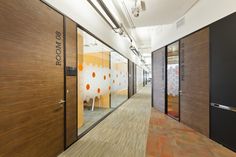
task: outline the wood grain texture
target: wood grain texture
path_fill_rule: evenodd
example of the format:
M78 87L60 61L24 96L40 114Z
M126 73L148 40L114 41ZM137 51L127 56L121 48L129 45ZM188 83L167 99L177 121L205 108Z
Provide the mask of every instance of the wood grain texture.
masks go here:
M146 149L146 145L148 129L148 125L150 116L151 108L150 87L144 87L139 93L135 95L100 123L93 129L81 139L74 144L58 157L120 157L145 157Z
M70 19L66 17L65 18L65 31L66 47L66 66L76 67L76 58L77 48L76 50L77 44L76 40L77 36L77 24Z
M71 76L67 76L66 79L66 90L68 90L66 94L66 146L68 146L75 142L77 139L77 109L76 98L77 94L76 85L76 77Z
M77 140L77 76L68 76L67 74L66 79L66 144L67 148L69 146ZM77 68L77 54L76 56L77 50L77 39L76 41L77 35L77 24L68 18L65 17L65 24L64 22L65 28L65 36L66 48L65 46L66 54L66 67L70 67Z
M0 145L0 157L54 157L64 149L64 106L59 106L58 102L64 98L64 87L63 40L63 16L54 11L38 0L11 0L9 1L0 1L0 15L1 19L0 36L0 63L0 84L1 88L0 93ZM61 57L61 65L56 65L56 41L61 42L61 48L59 52ZM56 36L56 32L60 32L60 37Z
M165 90L166 86L165 75L165 54L165 47L161 49L154 52L153 51L152 58L152 76L153 96L152 100L153 104L154 107L163 113L165 113Z
M180 47L180 59L181 65L180 72L181 78L180 76L182 94L180 97L180 101L181 109L180 114L181 114L180 118L183 123L189 126L198 131L206 136L209 136L209 30L210 29L206 28L185 38L181 40Z

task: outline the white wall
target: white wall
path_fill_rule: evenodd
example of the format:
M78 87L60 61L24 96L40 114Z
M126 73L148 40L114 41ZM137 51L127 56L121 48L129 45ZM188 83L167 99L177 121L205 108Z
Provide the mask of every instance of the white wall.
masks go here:
M88 0L43 0L43 1L52 6L57 10L61 12L72 19L80 25L85 28L96 36L110 46L118 51L131 60L137 64L141 66L141 63L139 59L130 51L129 46L130 48L130 43L128 39L121 36L115 33L111 28L105 21L94 9L87 1Z
M168 44L173 42L191 33L212 23L236 11L236 0L199 0L199 1L193 8L189 10L185 16L185 24L179 28L177 30L176 25L176 23L164 26L162 26L157 30L153 32L152 41L151 46L152 44L152 51L153 51L167 45Z

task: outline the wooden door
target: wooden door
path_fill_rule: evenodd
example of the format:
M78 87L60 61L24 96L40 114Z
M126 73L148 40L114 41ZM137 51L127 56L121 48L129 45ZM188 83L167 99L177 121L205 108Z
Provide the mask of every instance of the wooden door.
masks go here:
M166 57L165 47L164 47L152 53L152 99L153 107L164 113L165 113L165 106L166 80L165 72L166 66L165 55Z
M65 18L65 25L66 31L65 35L66 47L65 46L66 52L66 66L65 64L66 70L66 87L65 91L66 99L66 147L70 146L73 143L77 140L77 54L77 28L76 23L71 20L67 18Z
M182 92L180 96L180 120L184 123L203 134L209 137L209 28L204 29L199 31L193 34L188 36L180 41L180 89Z
M63 16L53 10L38 0L10 0L10 1L0 1L0 15L1 19L0 34L0 64L0 103L0 157L54 157L64 150L64 85L63 28Z

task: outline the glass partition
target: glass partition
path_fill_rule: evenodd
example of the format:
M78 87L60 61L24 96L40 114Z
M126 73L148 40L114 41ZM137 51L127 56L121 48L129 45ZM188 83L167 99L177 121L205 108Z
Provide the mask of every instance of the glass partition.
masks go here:
M128 98L128 74L127 59L108 47L104 44L98 40L82 30L78 29L77 39L78 39L78 76L78 133L79 135L89 128L123 102Z
M179 120L179 42L177 42L172 44L167 47L167 114L172 117L178 120Z
M79 75L78 86L79 92L78 98L79 96L78 109L78 124L79 128L78 130L80 134L94 124L104 116L111 111L110 104L110 89L111 91L110 82L110 55L111 49L96 39L82 30L78 29L78 56L79 64L78 62Z
M112 51L110 55L111 55L111 94L111 107L114 108L121 104L123 102L127 99L128 99L128 60L116 52Z

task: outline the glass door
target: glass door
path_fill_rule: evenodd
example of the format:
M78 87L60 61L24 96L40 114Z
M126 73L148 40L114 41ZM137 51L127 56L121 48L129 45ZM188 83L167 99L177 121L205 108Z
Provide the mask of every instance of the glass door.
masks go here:
M179 120L179 80L179 42L175 42L167 47L167 114L173 118L177 120Z

